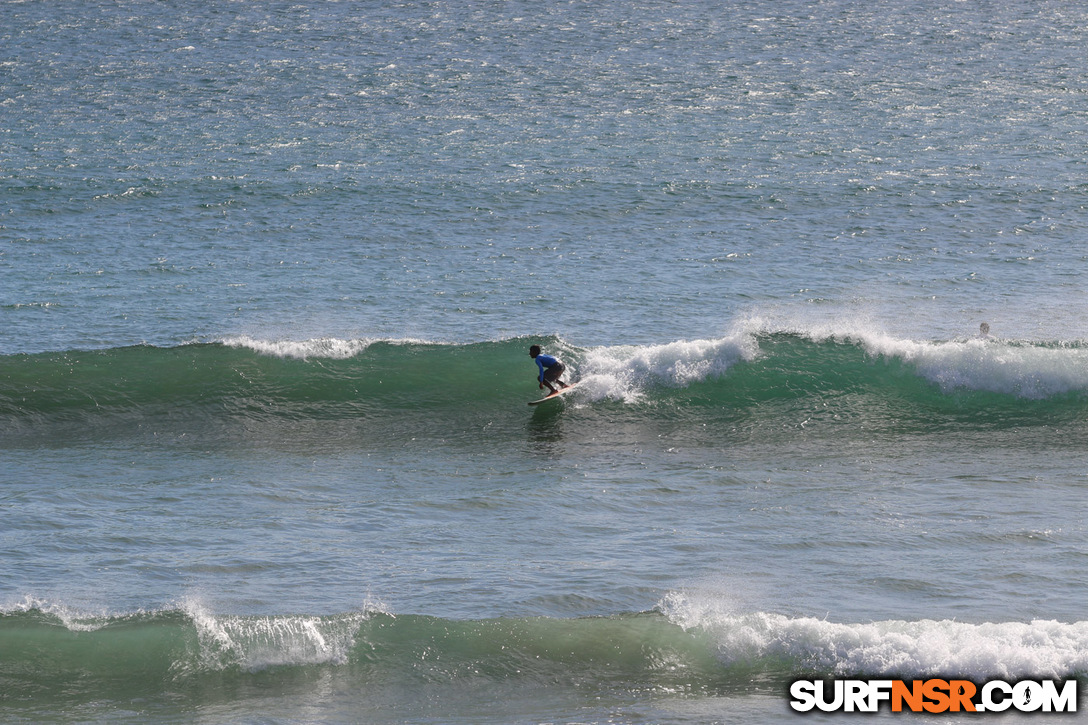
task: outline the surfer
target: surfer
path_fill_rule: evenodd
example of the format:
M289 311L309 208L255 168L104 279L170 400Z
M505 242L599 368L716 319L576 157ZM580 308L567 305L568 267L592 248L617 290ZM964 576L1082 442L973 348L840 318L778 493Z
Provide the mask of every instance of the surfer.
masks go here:
M980 326L979 338L985 339L990 338L990 327L988 323L982 322Z
M557 383L562 389L569 386L558 378L565 372L565 365L552 355L543 354L539 345L532 345L529 350L529 356L535 360L539 369L538 380L540 390L547 386L553 395L558 392L552 383Z

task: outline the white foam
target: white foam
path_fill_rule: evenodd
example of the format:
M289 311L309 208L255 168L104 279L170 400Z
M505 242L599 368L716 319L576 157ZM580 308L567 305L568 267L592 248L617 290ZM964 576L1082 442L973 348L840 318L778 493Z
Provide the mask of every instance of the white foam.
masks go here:
M816 342L834 340L859 344L870 356L898 359L915 367L919 374L945 391L974 390L994 392L1030 399L1041 399L1055 395L1088 389L1088 348L1078 343L1049 342L1045 343L975 337L930 341L895 337L864 316L819 320L753 316L740 322L741 327L752 335L782 333L794 334Z
M899 338L863 327L851 328L807 330L801 334L815 341L834 339L860 344L870 356L899 359L915 367L919 374L948 393L957 389L995 392L1030 399L1039 399L1070 392L1088 389L1088 349L1078 345L1043 344L985 338L970 338L942 341L919 341Z
M785 658L817 671L843 675L954 676L972 679L1061 678L1088 671L1088 622L1063 623L1051 620L973 624L947 620L893 620L864 623L837 623L811 617L793 617L763 612L738 612L712 598L697 598L674 592L665 597L657 607L672 621L686 629L705 632L716 642L718 657L727 664L752 662L764 658Z
M738 362L752 359L758 352L755 338L743 332L738 334L717 339L678 341L659 345L600 347L586 352L582 366L580 387L584 394L596 399L607 397L619 398L629 402L638 400L648 385L662 385L678 387L721 375Z
M196 626L200 646L199 666L206 669L219 669L235 665L249 672L284 665L347 664L359 627L370 615L370 610L329 617L299 615L257 616L246 617L210 614L198 602L187 602L183 607Z
M861 341L870 354L897 357L916 366L919 373L946 391L958 389L981 390L1006 394L1031 399L1039 399L1079 390L1088 390L1088 350L1077 347L1045 347L1031 344L979 339L938 342L918 342L881 337L867 337Z
M280 339L272 340L257 339L246 335L223 337L218 342L229 347L250 349L260 354L282 358L307 359L311 358L332 359L347 359L363 353L372 345L378 343L386 343L396 345L435 345L442 344L422 339L408 338L369 338L347 339L331 337L312 338L300 341Z
M23 613L33 611L38 611L55 617L60 620L64 627L73 632L89 632L103 628L116 618L107 611L96 612L82 611L66 605L37 598L26 594L22 600L11 604L0 607L0 613Z
M265 340L255 339L248 336L222 338L221 343L230 347L250 349L260 354L284 358L307 359L311 358L348 359L363 352L377 340L363 339L316 338L301 341L279 340Z

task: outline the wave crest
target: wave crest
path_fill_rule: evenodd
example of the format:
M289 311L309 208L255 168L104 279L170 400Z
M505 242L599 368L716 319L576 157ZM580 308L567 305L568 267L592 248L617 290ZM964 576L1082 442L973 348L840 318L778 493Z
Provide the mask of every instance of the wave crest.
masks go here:
M1088 622L1063 623L1051 620L971 624L949 620L885 621L866 623L838 623L811 617L791 617L767 612L741 613L714 599L698 598L675 592L666 596L658 606L668 619L687 630L699 630L711 638L723 663L735 664L779 659L822 674L916 677L952 676L982 681L988 679L1063 678L1088 672Z

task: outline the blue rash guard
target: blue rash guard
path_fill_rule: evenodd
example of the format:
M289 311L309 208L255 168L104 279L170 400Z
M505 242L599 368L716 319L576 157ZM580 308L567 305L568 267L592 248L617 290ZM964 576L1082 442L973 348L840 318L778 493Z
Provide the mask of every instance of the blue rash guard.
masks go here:
M544 382L544 376L545 368L549 368L555 365L559 362L555 357L541 353L537 355L535 359L539 369L538 381L542 383Z

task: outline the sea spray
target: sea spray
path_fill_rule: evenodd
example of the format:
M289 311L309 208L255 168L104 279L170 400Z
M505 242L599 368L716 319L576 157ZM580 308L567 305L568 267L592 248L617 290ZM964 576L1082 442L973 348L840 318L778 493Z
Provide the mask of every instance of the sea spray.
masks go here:
M212 670L235 666L247 671L255 671L274 666L341 665L347 663L360 625L371 615L366 611L329 617L300 615L284 616L238 616L212 615L199 603L187 602L184 608L196 629L199 646L197 661L201 669Z
M594 397L618 398L630 403L644 399L648 392L658 386L682 388L692 384L725 375L729 369L741 361L754 359L758 353L757 340L749 334L709 340L679 341L657 345L603 347L590 349L584 352L585 389Z
M229 347L249 349L261 354L277 357L307 360L314 358L339 360L350 358L365 352L368 347L379 340L364 339L316 338L301 341L285 340L266 340L245 336L230 336L222 339L221 343ZM404 340L401 344L426 344L420 340Z

